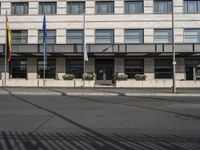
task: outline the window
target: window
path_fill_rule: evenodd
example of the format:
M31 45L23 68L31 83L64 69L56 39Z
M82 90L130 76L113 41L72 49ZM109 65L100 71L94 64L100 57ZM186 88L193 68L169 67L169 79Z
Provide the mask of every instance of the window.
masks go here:
M200 13L200 0L184 0L184 12L187 13Z
M173 73L172 66L172 60L170 59L155 59L155 78L158 79L165 79L172 78Z
M39 14L44 14L45 13L49 15L50 14L56 14L57 5L56 2L40 2L39 5Z
M200 29L184 29L184 42L189 43L199 43L200 41Z
M143 0L138 0L134 1L125 1L124 6L125 4L124 8L125 6L125 13L127 14L142 13L143 13L143 6L144 8L143 4Z
M114 30L112 29L96 29L96 43L114 43Z
M27 77L27 60L25 59L12 59L11 62L9 70L10 72L10 78L22 78L26 79Z
M83 43L83 39L84 37L83 36L84 34L82 29L76 29L78 30L75 29L73 30L67 30L67 43L74 44L82 44Z
M144 60L142 59L125 59L125 64L124 62L125 67L124 65L125 70L125 74L129 75L128 76L128 78L135 78L135 75L138 74L144 74Z
M28 14L28 3L26 2L16 2L14 3L15 2L11 3L11 14L14 15L24 15Z
M154 42L157 43L171 43L172 41L172 30L170 29L155 29L154 32Z
M126 43L143 43L144 39L144 36L143 29L125 29L125 34L124 32L125 40L124 38L125 42Z
M75 78L82 78L83 70L83 60L79 59L70 60L70 59L66 61L66 73L71 73L75 75Z
M47 30L47 34L46 43L49 44L56 44L56 30ZM43 44L43 31L41 30L39 30L38 36L38 40L39 44Z
M194 80L194 75L195 77L194 72L194 68L197 68L200 64L200 59L196 59L195 58L191 59L186 59L185 62L186 78L186 80Z
M47 64L45 68L45 78L54 79L55 79L56 75L56 60L54 59L48 59L47 62ZM43 73L44 67L43 60L38 60L37 64L38 70L37 68L38 74L38 78L43 78L44 72Z
M154 12L157 13L171 13L172 11L172 1L170 0L154 0Z
M110 14L114 13L114 2L110 1L96 1L96 13L99 14Z
M11 30L12 42L12 44L27 44L28 36L28 31L26 30Z
M67 2L67 14L83 14L84 12L85 6L85 2Z

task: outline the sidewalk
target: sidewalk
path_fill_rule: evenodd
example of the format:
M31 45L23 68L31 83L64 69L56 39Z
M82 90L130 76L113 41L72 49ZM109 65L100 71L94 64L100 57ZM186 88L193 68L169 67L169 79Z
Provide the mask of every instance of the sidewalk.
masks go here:
M199 96L200 98L200 88L178 88L176 94L172 93L172 89L168 88L0 88L0 95L7 95L11 94L16 95L61 95L76 96L74 95L81 96Z

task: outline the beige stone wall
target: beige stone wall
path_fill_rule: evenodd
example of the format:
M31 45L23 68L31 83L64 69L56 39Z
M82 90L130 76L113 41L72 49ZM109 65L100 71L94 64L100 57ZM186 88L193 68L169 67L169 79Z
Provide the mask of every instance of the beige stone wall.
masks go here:
M153 32L154 28L171 28L171 14L153 14L153 0L144 0L144 14L131 14L133 15L124 14L124 1L119 0L115 0L115 14L109 15L95 15L95 1L86 0L86 37L88 43L95 43L95 29L115 29L115 43L123 43L124 38L124 29L129 28L140 28L144 29L144 43L153 43ZM47 29L57 29L57 44L66 44L66 29L82 29L83 25L83 15L67 15L66 12L67 11L66 6L68 0L57 0L57 15L47 15ZM11 29L27 29L29 30L28 34L29 38L28 43L33 44L38 42L37 34L38 30L42 29L42 25L43 15L38 15L39 10L38 9L39 5L38 2L47 0L25 0L29 2L29 15L21 16L8 16L11 24ZM184 28L199 28L200 19L200 14L183 14L183 0L177 0L173 3L175 3L175 42L183 42L183 32ZM6 10L10 15L11 6L11 2L16 2L16 0L1 0L1 5L0 26L2 27L0 30L0 43L5 43L5 16Z
M116 74L117 72L120 73L124 73L124 58L115 58L114 63L114 68L115 66L114 70Z
M153 80L154 78L154 70L155 72L154 65L154 58L144 58L144 73L147 77L146 80Z
M37 58L28 58L27 61L27 76L28 80L32 80L37 79Z
M62 77L65 73L66 67L65 69L66 64L65 66L66 62L66 59L64 58L56 58L56 79L60 80L64 79Z

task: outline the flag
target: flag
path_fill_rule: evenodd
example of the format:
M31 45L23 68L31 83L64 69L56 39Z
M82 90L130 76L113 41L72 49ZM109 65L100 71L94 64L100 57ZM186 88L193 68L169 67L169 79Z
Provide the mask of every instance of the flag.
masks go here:
M84 47L84 61L88 61L88 52L86 44Z
M47 51L46 40L47 36L46 23L46 16L44 13L43 24L43 56L44 60L43 60L46 65L47 62Z
M7 58L9 63L11 62L11 50L12 52L11 47L11 36L10 25L7 14L6 15L6 39L7 51L6 49L7 54Z

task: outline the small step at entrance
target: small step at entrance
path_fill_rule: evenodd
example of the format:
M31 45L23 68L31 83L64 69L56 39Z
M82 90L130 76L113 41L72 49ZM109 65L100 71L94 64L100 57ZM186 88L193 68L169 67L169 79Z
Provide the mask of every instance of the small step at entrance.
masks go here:
M95 86L113 86L112 80L98 80L95 82Z

